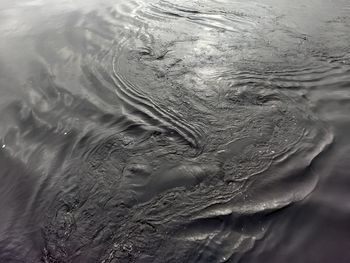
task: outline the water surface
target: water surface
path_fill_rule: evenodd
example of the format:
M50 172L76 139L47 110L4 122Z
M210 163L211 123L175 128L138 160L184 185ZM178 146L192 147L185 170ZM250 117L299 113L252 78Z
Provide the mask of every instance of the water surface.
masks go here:
M0 1L0 147L0 209L0 262L348 262L350 239L348 177L349 132L350 66L350 5L346 0L298 1L232 1L224 0L186 1L141 0L127 1Z

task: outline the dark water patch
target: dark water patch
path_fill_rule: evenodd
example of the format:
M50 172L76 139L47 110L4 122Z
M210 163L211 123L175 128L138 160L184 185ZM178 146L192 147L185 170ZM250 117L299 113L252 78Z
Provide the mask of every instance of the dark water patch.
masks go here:
M192 238L190 234L175 235L193 217L203 220L207 217L230 216L233 212L243 214L277 210L303 198L314 188L316 180L314 176L304 177L311 162L332 140L332 136L314 120L303 105L294 105L295 101L286 94L266 89L267 84L258 77L267 74L260 68L268 62L264 58L257 69L255 62L246 62L245 67L252 65L255 70L247 70L245 74L249 81L239 87L233 85L227 86L217 74L208 79L207 69L216 70L215 65L226 69L230 63L229 54L233 54L228 45L217 45L215 37L229 42L220 32L213 31L206 35L196 32L209 27L216 30L215 21L202 17L206 23L198 23L191 36L185 29L192 18L185 20L172 20L180 26L173 32L175 36L182 36L181 40L172 40L166 28L147 24L118 42L110 66L104 66L103 73L93 72L97 79L104 79L108 88L111 84L105 72L114 75L116 94L123 103L121 114L140 125L139 133L134 125L131 129L120 130L112 136L103 138L92 147L86 159L79 168L72 166L67 173L76 178L68 184L81 187L62 187L70 190L62 192L56 200L53 211L65 204L58 214L50 217L49 223L45 229L46 251L44 256L45 260L78 261L88 258L92 262L100 258L105 262L159 262L196 262L221 262L235 259L238 252L243 253L253 248L255 240L262 238L266 229L256 222L253 227L234 231L229 219L224 225L218 224L210 227L210 233L204 234L204 238ZM200 154L192 155L189 146L170 139L163 127L175 131L193 146L202 148ZM213 93L203 97L198 89ZM278 87L278 82L270 78L269 82ZM192 16L199 16L201 13L186 12ZM195 127L200 127L202 133L198 136ZM229 76L230 72L226 71L220 75ZM174 8L179 12L186 13L183 9ZM178 248L176 252L172 249L174 245ZM141 127L149 127L150 132ZM190 248L197 250L195 255ZM182 19L184 15L174 16Z

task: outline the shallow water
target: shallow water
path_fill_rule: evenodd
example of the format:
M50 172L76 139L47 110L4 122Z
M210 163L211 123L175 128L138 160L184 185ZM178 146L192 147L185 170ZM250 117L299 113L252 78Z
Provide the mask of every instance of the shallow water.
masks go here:
M125 0L115 1L6 1L0 0L0 164L0 262L319 262L350 262L350 226L349 164L350 142L348 135L350 127L350 3L344 0L298 1L275 0L249 1L210 0L200 1Z

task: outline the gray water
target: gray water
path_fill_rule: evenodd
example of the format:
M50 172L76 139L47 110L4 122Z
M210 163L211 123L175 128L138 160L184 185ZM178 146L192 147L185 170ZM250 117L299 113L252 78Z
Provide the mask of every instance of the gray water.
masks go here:
M22 0L0 1L0 262L229 262L288 262L343 263L350 262L350 161L350 4L347 0L278 1L274 0L252 1L207 0L201 1L174 0L62 1Z

